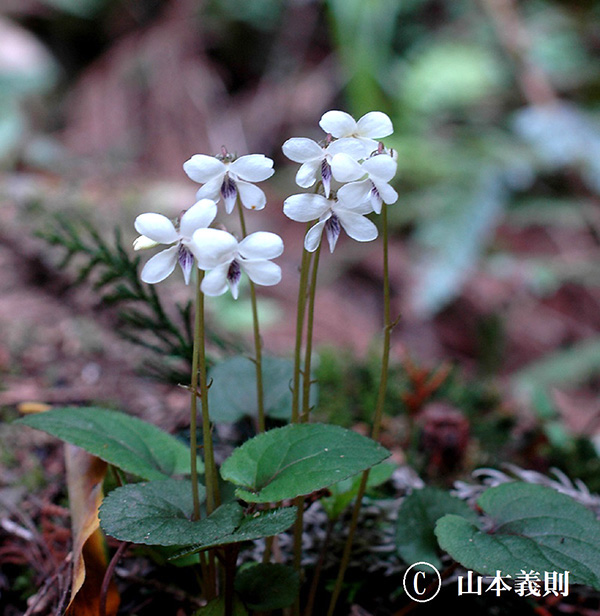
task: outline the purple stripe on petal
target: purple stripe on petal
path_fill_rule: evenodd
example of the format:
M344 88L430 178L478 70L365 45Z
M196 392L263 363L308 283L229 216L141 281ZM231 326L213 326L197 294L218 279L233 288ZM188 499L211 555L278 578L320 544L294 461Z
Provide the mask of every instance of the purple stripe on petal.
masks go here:
M181 268L184 276L185 284L188 285L194 261L194 258L191 252L182 244L180 243L178 253L178 261Z
M321 174L326 197L329 198L331 182L332 174L331 167L328 161L324 158L321 164Z
M221 187L221 193L224 200L227 213L231 213L233 210L237 196L237 188L235 182L228 176L230 175L226 173Z
M227 280L230 286L233 298L237 300L238 294L238 285L241 278L241 268L238 262L234 259L231 263L228 270L227 275Z
M375 213L379 214L381 212L382 206L383 201L379 191L375 185L375 184L371 183L372 185L371 190L369 195L371 204Z
M333 215L326 221L325 226L325 230L328 241L330 248L332 254L334 250L341 231L340 223L338 218L335 214L331 214Z

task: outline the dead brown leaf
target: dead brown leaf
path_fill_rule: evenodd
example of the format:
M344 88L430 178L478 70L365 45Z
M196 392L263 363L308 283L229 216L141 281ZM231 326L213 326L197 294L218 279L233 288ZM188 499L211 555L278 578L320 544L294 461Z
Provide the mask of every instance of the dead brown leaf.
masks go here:
M102 501L103 495L102 486L107 467L105 462L70 444L65 444L65 452L67 475L67 482L72 520L73 548L73 565L71 599L64 616L98 616L100 607L102 583L106 572L107 564L106 548L104 537L99 527L98 509ZM107 590L106 605L106 616L113 616L117 613L120 598L115 584L112 580Z

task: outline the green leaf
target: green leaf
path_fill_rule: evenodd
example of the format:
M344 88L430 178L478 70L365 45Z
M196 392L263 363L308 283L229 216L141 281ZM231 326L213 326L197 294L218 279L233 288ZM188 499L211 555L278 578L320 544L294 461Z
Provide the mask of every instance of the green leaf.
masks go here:
M479 573L493 575L499 569L503 575L517 576L521 571L554 572L569 571L573 583L585 584L600 591L600 524L592 512L571 498L545 486L517 482L505 484L486 490L478 500L478 504L491 519L491 530L486 532L465 518L455 515L446 515L439 520L435 530L440 546L462 565Z
M384 460L391 453L377 443L355 432L334 425L314 424L293 424L258 435L237 448L221 467L221 474L224 479L240 486L236 491L237 496L249 502L275 502L305 495L357 474Z
M253 361L245 357L237 356L222 362L215 366L209 373L211 384L209 391L209 406L211 417L215 422L234 422L246 416L257 416L258 412L256 388L256 367ZM293 361L272 357L263 357L263 382L265 414L276 419L289 419L291 415L292 399L290 386L293 376ZM311 404L315 404L314 395L316 390L314 386L311 390Z
M440 489L428 487L414 491L404 499L399 509L396 530L396 544L401 558L408 564L424 561L438 568L442 565L438 555L439 549L434 531L437 520L447 514L456 514L475 524L478 518L476 514L465 502Z
M344 480L329 487L330 496L322 498L320 502L331 520L336 520L354 499L358 493L362 478L362 474ZM384 462L373 466L370 470L367 482L367 489L375 487L382 484L390 478L397 466L392 463Z
M103 460L127 472L148 480L163 479L173 475L189 474L190 462L190 452L187 446L171 435L150 424L139 419L122 413L94 407L68 407L56 409L22 418L16 422L48 433L58 438L82 448ZM198 468L203 469L202 463L198 459Z
M285 608L291 606L298 596L300 584L299 577L296 571L290 567L279 564L254 564L239 571L235 580L235 589L244 603L252 610L266 611Z
M114 489L104 500L99 511L101 526L107 534L121 540L140 544L168 546L180 546L198 543L214 543L221 536L226 536L233 532L240 524L243 514L241 507L234 503L226 504L214 511L211 516L197 521L192 521L193 505L191 493L191 481L169 479L128 485ZM206 492L204 486L199 486L202 500Z
M193 507L190 481L169 479L128 485L114 489L103 501L99 513L102 528L109 535L121 540L141 544L167 546L187 546L182 550L178 551L168 559L176 559L210 547L252 540L277 534L286 530L295 522L296 508L282 508L246 515L238 503L224 503L209 516L192 522ZM201 499L204 499L205 491L203 486L199 486Z
M180 558L207 548L228 544L243 542L276 535L288 529L296 520L297 507L286 507L244 516L234 532L220 535L211 542L207 541L187 547L174 555L169 560ZM216 510L211 518L216 514L220 510Z
M211 601L206 605L194 612L193 616L225 616L225 597L220 597ZM232 616L247 616L248 612L242 602L235 596L234 600Z

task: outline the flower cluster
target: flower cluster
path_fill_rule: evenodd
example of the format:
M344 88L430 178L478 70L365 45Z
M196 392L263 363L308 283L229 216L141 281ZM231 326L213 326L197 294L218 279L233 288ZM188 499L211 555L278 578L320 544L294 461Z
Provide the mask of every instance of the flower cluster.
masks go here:
M140 235L133 244L136 250L150 248L162 243L169 246L151 258L144 266L141 277L146 283L158 283L170 275L179 263L187 285L194 265L207 272L202 282L202 291L207 295L221 295L229 288L236 299L242 271L257 285L276 285L281 277L280 267L270 261L283 253L283 241L276 234L265 232L253 233L240 241L226 231L210 227L217 215L217 205L222 198L226 213L231 214L237 204L252 210L262 210L266 204L266 194L254 184L273 176L273 161L260 153L238 157L223 150L219 155L194 154L182 167L191 180L202 184L196 195L197 202L173 222L161 214L147 213L136 217L135 226ZM321 142L306 138L291 138L283 144L283 152L290 159L301 164L296 176L296 183L302 188L315 187L315 192L291 195L284 202L283 211L291 220L314 223L305 236L304 248L311 253L319 247L324 232L333 253L342 229L352 238L361 242L373 241L378 235L377 227L366 216L373 212L380 214L383 204L394 204L399 196L390 183L396 172L397 165L393 151L386 149L378 140L390 135L394 131L388 115L377 111L367 113L357 121L345 112L333 110L322 115L319 125L327 134Z
M388 115L375 111L366 114L357 121L345 112L333 110L325 113L318 124L327 134L321 144L307 138L291 138L283 144L283 152L289 159L302 164L296 175L296 183L303 189L317 184L317 192L292 195L284 201L284 213L293 220L301 222L316 221L306 234L304 245L308 252L317 250L324 230L332 253L342 229L353 239L363 242L374 240L378 234L377 227L365 216L371 212L380 213L383 204L393 204L399 196L389 183L395 175L397 166L393 152L385 149L378 139L388 136L394 131ZM337 183L337 189L332 189L332 180Z
M224 294L229 287L234 298L238 298L238 285L243 271L256 284L268 286L277 284L282 276L279 266L270 261L283 253L283 243L280 237L271 232L255 232L239 241L229 232L210 227L217 215L217 203L223 198L226 214L231 214L237 202L249 209L263 209L266 204L266 197L263 191L252 183L265 180L273 174L273 161L263 155L255 154L237 157L224 151L215 157L197 153L183 164L184 171L191 179L202 184L196 195L197 202L173 222L163 215L155 213L142 214L136 218L135 228L141 234L134 242L134 250L151 248L159 244L166 244L170 246L153 257L144 265L141 275L143 282L157 283L169 276L179 264L187 285L195 262L198 268L207 272L202 281L201 290L205 295L214 296Z

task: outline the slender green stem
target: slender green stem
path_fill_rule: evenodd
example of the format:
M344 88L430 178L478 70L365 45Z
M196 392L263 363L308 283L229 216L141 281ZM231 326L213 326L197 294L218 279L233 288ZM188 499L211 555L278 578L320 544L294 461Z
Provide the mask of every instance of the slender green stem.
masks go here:
M250 286L251 302L253 318L253 329L255 348L255 361L256 373L257 395L258 419L258 432L265 432L264 392L262 366L262 342L260 333L256 292L254 283L250 280ZM241 230L245 238L247 234L242 205L238 198L237 203L239 214Z
M383 293L384 315L384 337L382 355L381 373L377 400L372 429L371 438L377 440L380 433L387 390L387 386L389 373L389 361L391 346L391 335L393 328L396 323L392 322L391 315L390 285L389 282L389 238L387 214L387 206L383 203L382 214L383 263Z
M205 345L204 296L200 289L201 283L205 273L198 269L198 274L196 306L196 322L194 339L194 345L197 350L195 354L196 368L193 372L192 391L195 407L198 391L200 395L202 423L204 458L205 462L206 506L207 514L210 515L214 511L218 497L218 485L216 481L216 468L215 464L208 404L208 392ZM191 431L195 436L195 420L194 427Z
M384 335L382 355L381 373L378 393L371 434L372 439L376 440L380 433L387 388L389 359L391 344L391 334L394 324L391 320L389 275L388 228L386 204L384 204L382 209L383 263L383 291L384 313ZM349 563L353 541L356 530L363 497L366 490L369 474L369 469L363 473L354 506L348 535L345 545L334 589L331 598L327 616L333 616L338 598L341 591L345 573Z
M220 503L216 466L214 456L208 401L208 389L205 344L204 295L199 288L205 273L198 269L198 274L196 306L196 322L194 340L194 344L197 349L197 368L194 372L195 378L192 389L193 396L197 399L198 389L200 394L205 470L206 498L206 512L209 516ZM210 550L208 556L208 573L207 596L209 600L216 595L216 568L214 551ZM195 434L195 425L192 433Z
M321 243L315 252L314 257L310 258L305 268L306 272L305 277L308 278L308 271L312 267L308 289L308 299L304 293L302 312L307 314L305 356L303 372L302 413L299 419L300 422L308 422L310 410L311 365L313 336L314 314L314 308L316 293L316 287L318 267L321 248ZM294 530L294 567L299 573L301 568L302 541L303 523L304 497L298 497L294 502L298 509ZM294 609L295 613L299 613L299 605L295 605ZM298 391L298 401L300 396Z
M328 520L325 537L319 553L319 558L314 573L304 611L302 616L312 616L317 592L322 571L329 546L334 526L334 520Z
M297 306L296 335L294 357L294 367L292 393L292 408L291 423L298 423L300 418L300 391L302 342L306 300L306 293L308 281L308 275L313 254L303 249L300 273L300 277Z
M318 268L321 249L321 242L315 252L312 262L312 267L311 276L308 293L306 334L305 355L305 359L303 375L303 394L301 422L308 422L310 411L311 370L313 339L314 315L314 309L316 293L316 288Z
M201 322L203 319L203 295L200 287L203 276L203 272L198 269L196 279L196 288L194 330L194 338L192 362L191 383L190 420L190 457L191 479L193 506L193 512L192 519L196 520L200 519L200 506L198 484L197 457L198 452L197 437L197 398L200 346L204 344L200 336Z
M204 318L204 296L201 290L201 284L204 274L203 270L197 270L195 308L193 348L191 382L190 425L191 476L193 507L192 520L200 520L200 506L198 484L197 457L198 450L197 437L197 408L199 377L200 375L200 389L205 391L206 376L205 353ZM212 598L214 594L214 586L210 584L210 574L206 561L205 555L201 553L200 560L203 581L209 582L205 589L208 598ZM213 475L209 473L210 464L206 462L205 466L207 493L207 511L209 494L212 494L211 484ZM203 434L210 434L210 427L204 424L204 404L203 402ZM204 439L206 444L206 435Z
M301 566L302 544L303 521L304 499L302 495L293 499L293 505L297 507L297 514L294 529L294 541L293 562L293 566L299 574Z
M224 546L224 558L225 580L224 586L225 588L225 595L224 616L233 616L235 593L234 585L235 583L237 557L239 552L239 544L233 544Z

